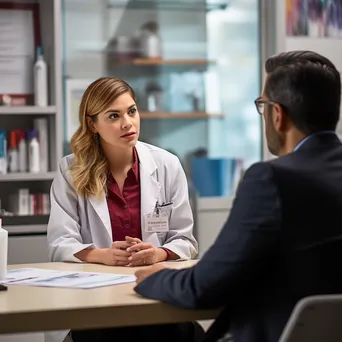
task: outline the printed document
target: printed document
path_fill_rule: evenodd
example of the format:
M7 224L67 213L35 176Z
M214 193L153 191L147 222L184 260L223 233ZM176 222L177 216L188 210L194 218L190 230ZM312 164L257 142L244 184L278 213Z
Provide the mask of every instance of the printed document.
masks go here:
M106 286L118 285L126 283L135 282L136 278L134 275L129 275L106 273L85 272L52 270L32 268L21 268L8 271L6 279L3 283L9 285L15 285L38 286L49 287L72 288L88 289Z

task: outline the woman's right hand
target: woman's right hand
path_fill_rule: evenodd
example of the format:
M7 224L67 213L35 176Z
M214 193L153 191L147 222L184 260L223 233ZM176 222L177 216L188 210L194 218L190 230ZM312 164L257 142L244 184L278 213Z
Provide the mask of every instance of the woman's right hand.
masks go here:
M127 248L132 246L132 243L129 243L125 241L117 241L113 242L111 247L103 250L103 258L102 263L106 265L113 266L124 266L128 265L130 261L127 259L131 256L131 252L127 252Z

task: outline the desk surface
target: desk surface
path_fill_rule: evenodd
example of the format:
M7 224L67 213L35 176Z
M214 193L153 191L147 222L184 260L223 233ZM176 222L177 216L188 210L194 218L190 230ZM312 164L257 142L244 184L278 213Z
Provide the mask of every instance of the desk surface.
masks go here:
M185 310L173 307L167 304L141 297L134 292L134 283L91 289L71 289L23 286L16 285L8 286L8 291L0 293L0 333L9 333L66 329L113 327L190 321L195 320L212 319L217 315L217 311L206 310L202 311ZM12 265L9 269L25 267L78 271L129 274L133 274L138 268L118 267L111 267L102 265L88 264L58 263L43 263L37 264ZM196 261L186 261L184 262L171 262L166 264L173 268L183 268L192 266Z

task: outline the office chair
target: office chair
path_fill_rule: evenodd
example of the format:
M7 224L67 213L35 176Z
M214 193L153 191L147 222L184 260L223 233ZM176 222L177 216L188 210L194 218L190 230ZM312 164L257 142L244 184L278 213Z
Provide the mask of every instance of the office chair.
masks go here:
M342 295L318 295L304 298L297 303L281 336L279 342L342 342Z

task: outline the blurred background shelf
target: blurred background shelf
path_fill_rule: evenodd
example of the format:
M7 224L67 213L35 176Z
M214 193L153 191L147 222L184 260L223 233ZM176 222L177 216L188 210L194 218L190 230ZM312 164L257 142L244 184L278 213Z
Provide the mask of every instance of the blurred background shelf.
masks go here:
M140 112L140 115L141 119L190 119L211 118L222 118L225 116L222 114L209 114L205 112L188 112L178 113L158 112Z
M38 215L20 216L14 215L16 216L1 216L3 227L6 227L4 228L10 227L17 226L17 228L21 226L25 226L27 225L32 228L32 226L38 227L37 226L41 227L41 225L47 225L49 219L49 215ZM27 229L28 233L31 229ZM21 227L22 230L25 227Z
M19 181L36 181L53 180L56 174L55 172L34 173L21 173L17 172L19 173L10 173L2 175L0 175L0 182Z
M46 234L47 228L47 224L26 224L24 225L7 225L3 227L6 231L7 230L10 236L13 236L22 235L20 236L27 235Z
M214 64L214 61L212 61L204 59L172 59L152 58L135 58L137 59L128 60L123 62L119 61L117 62L113 62L113 66L129 65L144 66L176 66L174 65L185 66L187 65L192 66L197 66L195 65L205 66L210 64Z
M107 6L109 8L141 9L145 9L173 10L180 11L178 10L189 11L205 11L220 10L224 10L228 7L229 0L209 0L202 2L197 1L199 0L189 0L185 1L173 0L109 0Z
M57 108L56 110L56 106L41 107L35 106L0 106L0 115L14 115L12 114L21 115L25 114L29 115L34 114L32 115L41 114L47 114L52 115L56 114Z

